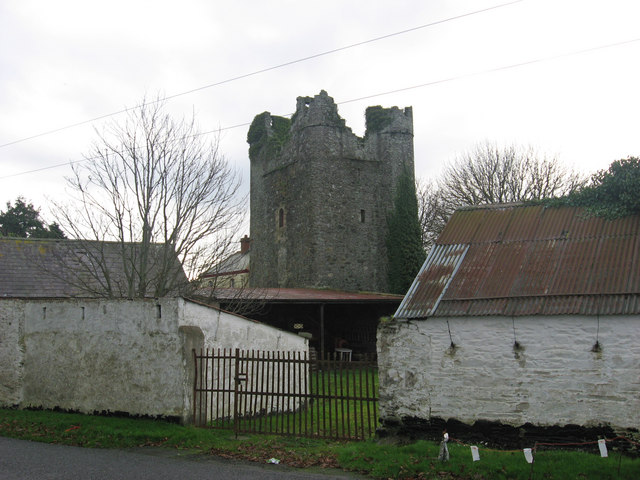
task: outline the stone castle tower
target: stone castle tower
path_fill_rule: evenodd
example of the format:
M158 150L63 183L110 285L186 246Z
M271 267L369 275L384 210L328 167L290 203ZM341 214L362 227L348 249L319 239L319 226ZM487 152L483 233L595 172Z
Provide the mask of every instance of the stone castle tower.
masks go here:
M331 288L354 291L387 291L387 255L386 250L387 214L393 208L395 189L398 178L405 168L414 176L413 129L412 109L369 107L366 113L367 124L364 139L355 135L339 115L334 101L324 90L314 97L298 97L296 111L291 119L273 116L266 112L256 116L249 130L248 138L251 164L250 195L250 223L251 251L250 282L251 287L282 287Z

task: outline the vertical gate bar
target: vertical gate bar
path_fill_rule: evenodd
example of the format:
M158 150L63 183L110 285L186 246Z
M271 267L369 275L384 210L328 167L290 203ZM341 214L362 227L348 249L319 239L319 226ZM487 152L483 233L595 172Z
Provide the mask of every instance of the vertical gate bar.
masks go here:
M253 384L254 380L255 372L255 350L252 349L249 358L249 362L250 368L247 370L251 372L247 382L247 389L250 393L249 394L249 403L248 407L249 411L249 431L254 433L255 429L255 395L255 389Z
M258 426L260 432L264 431L263 430L263 418L266 414L266 409L264 403L264 388L265 368L266 364L265 362L266 352L262 352L260 355L261 359L259 371L260 379L260 383L259 408L259 414L260 414Z
M227 363L227 367L229 371L229 375L226 379L226 386L228 401L227 405L228 411L227 413L232 425L234 424L234 418L233 414L235 406L235 399L233 398L234 392L234 377L235 375L233 357L233 349L229 348L229 354L226 358Z
M217 355L212 360L212 368L216 369L215 388L215 399L216 403L215 412L215 417L211 419L214 420L219 427L220 409L221 396L220 387L220 377L221 373L220 364L220 350L218 347L217 351ZM224 375L224 370L221 374ZM224 418L224 415L221 416ZM212 402L213 404L213 397ZM213 387L213 381L212 384ZM224 398L221 399L224 400Z
M336 424L335 437L339 439L339 430L340 420L339 410L337 384L338 386L337 372L338 366L336 360L336 356L335 352L331 355L332 361L332 365L333 381L332 386L334 391L331 392L332 402L336 401L335 402L335 420Z
M270 396L272 405L272 418L271 422L273 431L276 434L278 430L279 414L279 405L277 393L279 388L279 352L273 352L272 377L272 387L270 392Z
M324 362L325 366L325 370L323 376L323 396L325 400L326 406L328 410L328 416L325 412L325 422L328 422L328 430L326 424L324 428L325 436L332 437L333 435L333 400L329 394L331 378L332 374L330 357L331 359L331 353L326 353L326 359Z
M284 357L284 352L278 352L278 363L279 367L278 384L278 402L279 410L280 426L279 433L284 433L284 426L285 422L284 415L284 396L283 398L285 383L284 368L285 366L283 361Z
M316 396L318 403L318 416L317 429L322 432L322 436L325 436L326 428L326 401L324 397L324 386L326 367L324 364L322 357L316 357L317 365L317 371L318 375L316 378L317 387L316 392ZM320 410L322 407L322 417L320 414ZM322 423L322 431L321 429L321 421Z
M309 362L309 355L308 351L304 351L303 355L304 361L304 369L303 374L304 382L305 404L305 409L306 413L305 418L305 430L309 436L313 435L313 411L314 403L311 397L312 390L311 379L311 370Z
M345 411L345 403L344 396L345 398L344 379L344 363L342 360L342 355L340 355L338 364L339 368L339 376L338 374L339 381L339 390L341 418L342 422L340 423L342 428L341 433L342 438L345 438L347 429L345 423L346 418Z
M373 398L372 407L373 411L369 418L373 420L373 424L370 428L370 435L374 431L378 421L377 412L377 408L378 396L376 390L376 380L377 374L375 364L374 366L373 362L368 370L368 377L370 381L370 386L371 398Z
M225 375L222 379L223 385L223 398L224 417L232 426L232 416L231 407L232 409L231 400L232 400L231 396L230 379L233 373L231 367L231 349L229 349L229 353L227 355L227 348L224 348L223 367Z
M360 398L359 404L360 422L360 433L359 437L363 440L367 438L365 435L365 422L364 417L365 405L364 401L368 403L369 396L367 391L363 390L363 370L367 368L367 363L365 359L363 361L358 369L359 398Z
M274 418L273 414L274 408L274 400L273 395L275 391L275 365L275 352L271 352L270 373L270 382L267 380L269 393L268 391L267 401L270 405L269 411L269 432L272 433L273 431L273 426Z
M258 405L258 394L257 396L258 389L259 361L260 352L258 351L252 354L253 358L252 373L252 381L253 403L252 412L253 424L253 428L255 432L257 425L259 412Z
M209 354L209 348L206 349L205 366L204 382L205 388L204 404L205 420L205 425L207 422L207 417L209 405L208 402L209 384L208 379L209 381L209 364L208 360Z
M369 380L370 374L369 376L370 365L368 362L365 369L365 382L366 396L368 400L366 405L367 417L367 426L368 430L367 433L370 437L372 432L371 417L371 400L374 396L372 392L374 388L370 387Z
M261 433L263 430L263 416L265 419L264 427L266 431L266 421L268 413L268 405L265 405L265 384L264 386L265 378L265 367L269 368L268 367L268 363L265 363L265 360L268 356L268 352L263 352L262 357L262 361L261 365L262 369L261 373L260 388L261 393L260 398L260 417L259 426Z
M211 416L212 415L211 421L215 422L215 426L219 428L224 426L224 394L221 390L220 385L220 376L222 376L222 384L224 388L224 377L225 373L224 366L224 353L220 353L220 348L214 348L210 350L212 355L211 362L211 367L214 371L215 378L211 378L211 388L216 392L212 392L211 403L213 406L213 394L216 402L215 411L212 406ZM220 366L220 360L222 360L222 366Z
M225 371L224 364L224 350L222 353L219 348L213 350L214 358L212 358L212 367L215 371L215 381L212 381L212 387L215 382L215 412L212 420L215 421L215 425L219 428L224 426L224 391L223 393ZM222 380L222 389L221 386L221 378Z
M247 428L245 419L250 413L250 397L248 385L249 359L249 351L242 350L241 353L240 364L242 375L247 380L243 380L239 375L238 385L239 387L240 401L239 418L242 422L241 429L244 432Z
M287 358L286 365L286 380L287 378L286 392L285 390L286 396L283 398L286 398L286 409L287 413L286 418L286 433L289 434L291 433L290 429L291 413L291 382L291 352L287 352L286 357ZM295 413L293 413L293 421L295 425Z
M210 360L210 373L207 380L208 385L207 388L207 395L209 398L209 406L206 415L208 415L210 420L210 427L217 428L217 405L214 404L214 396L216 396L215 401L217 401L217 397L215 391L215 383L217 375L215 361L216 363L216 357L215 348L212 347L210 355L207 355L207 363L208 365Z
M260 351L257 351L257 356L258 362L256 365L256 370L255 391L257 392L256 397L255 410L256 416L257 414L255 425L257 433L261 433L262 429L262 417L263 413L262 408L262 394L263 360L264 352Z
M346 397L344 401L346 404L346 411L347 437L351 439L351 426L352 418L356 418L351 409L353 403L352 398L351 386L352 378L352 367L351 362L346 363L342 362L344 369L344 378L346 386Z
M238 433L238 374L239 350L237 347L235 350L235 356L234 360L235 370L233 378L234 384L234 409L233 415L234 432L237 439Z
M304 394L303 390L302 369L302 364L301 362L302 358L301 351L295 352L296 362L296 368L295 373L297 373L297 384L295 388L295 393L299 396L296 396L297 402L294 406L299 413L298 418L298 430L300 435L306 435L306 427L304 430L302 423L304 419L306 425L306 410L307 409L303 410L303 403L305 399L302 395Z

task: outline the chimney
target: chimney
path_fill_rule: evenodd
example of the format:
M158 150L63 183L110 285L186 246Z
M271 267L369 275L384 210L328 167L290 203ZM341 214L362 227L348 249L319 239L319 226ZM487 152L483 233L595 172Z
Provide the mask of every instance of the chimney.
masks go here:
M250 239L246 234L240 241L241 246L240 253L244 254L248 252L250 248Z

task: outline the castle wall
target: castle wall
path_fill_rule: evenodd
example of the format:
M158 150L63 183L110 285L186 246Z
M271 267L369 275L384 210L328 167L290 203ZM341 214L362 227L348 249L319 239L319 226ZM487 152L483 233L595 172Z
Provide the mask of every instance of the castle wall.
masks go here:
M398 177L405 165L413 172L413 139L411 109L383 109L392 121L378 132L365 134L365 138L357 138L338 115L335 103L324 91L314 97L300 97L287 138L275 129L275 119L266 114L256 117L266 136L260 137L250 130L251 174L251 224L252 254L250 272L250 284L255 287L322 287L348 290L387 291L386 215L393 206L393 194ZM285 139L278 143L278 135Z

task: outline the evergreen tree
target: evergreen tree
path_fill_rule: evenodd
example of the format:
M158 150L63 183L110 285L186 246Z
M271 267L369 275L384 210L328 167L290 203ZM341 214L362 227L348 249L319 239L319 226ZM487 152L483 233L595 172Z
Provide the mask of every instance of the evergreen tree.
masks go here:
M425 259L425 255L421 239L421 228L418 213L418 208L415 185L413 178L409 171L405 170L398 180L393 212L388 219L387 247L389 268L388 273L389 290L393 293L403 294L407 292Z
M561 199L557 203L566 204L585 207L591 214L611 219L640 214L640 157L630 157L612 162L608 169L600 171L593 175L589 185Z
M66 238L64 234L56 222L46 226L40 216L39 210L35 209L31 203L27 203L23 197L18 197L12 205L7 201L7 211L0 211L0 235L7 236L25 238Z

